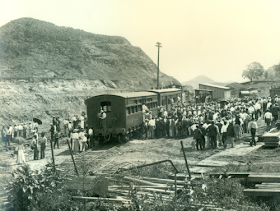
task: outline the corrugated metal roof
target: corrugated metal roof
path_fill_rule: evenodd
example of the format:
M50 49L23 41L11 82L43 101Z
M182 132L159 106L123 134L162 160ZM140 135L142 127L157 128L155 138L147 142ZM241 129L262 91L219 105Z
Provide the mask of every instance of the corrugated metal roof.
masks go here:
M160 93L169 92L182 91L181 89L175 88L169 88L167 89L159 89L149 90L149 92Z
M214 87L222 89L229 89L231 88L227 87L211 84L201 83L199 84L212 87Z

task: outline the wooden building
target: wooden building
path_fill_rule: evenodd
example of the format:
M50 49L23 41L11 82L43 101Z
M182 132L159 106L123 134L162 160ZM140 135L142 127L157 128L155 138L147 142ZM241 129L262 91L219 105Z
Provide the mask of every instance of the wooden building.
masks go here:
M270 97L275 97L276 94L279 98L280 94L280 87L276 88L271 88L270 91Z
M212 96L213 100L226 100L230 98L231 98L231 92L229 87L227 87L211 84L201 84L203 83L199 84L199 89L212 90Z

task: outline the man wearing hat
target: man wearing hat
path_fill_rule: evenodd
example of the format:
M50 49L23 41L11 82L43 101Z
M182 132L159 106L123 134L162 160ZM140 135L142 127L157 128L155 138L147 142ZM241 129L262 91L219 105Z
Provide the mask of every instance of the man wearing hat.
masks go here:
M257 128L258 128L257 123L253 117L252 119L249 123L248 127L250 132L251 132L252 140L250 141L250 145L251 147L254 143L255 147L256 145L255 137Z
M271 111L273 116L273 120L275 123L278 119L278 114L280 110L280 109L277 103L275 103L273 107L272 105Z
M218 128L214 125L214 121L211 121L211 125L208 127L206 131L208 132L210 139L210 144L213 149L216 149L217 147L217 141L216 141L218 133L219 133L218 130Z
M50 123L50 125L51 127L49 131L51 132L51 141L54 141L54 138L55 128L53 124L54 123Z
M193 137L196 141L196 149L199 150L199 146L201 151L203 149L202 142L202 132L198 126L196 123L194 131L194 135Z

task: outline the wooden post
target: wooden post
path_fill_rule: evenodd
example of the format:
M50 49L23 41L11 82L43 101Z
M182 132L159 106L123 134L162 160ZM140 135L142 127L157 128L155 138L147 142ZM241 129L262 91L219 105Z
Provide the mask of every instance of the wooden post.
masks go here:
M55 162L53 149L52 140L50 142L51 146L52 158L53 164L54 172L56 172Z
M161 43L157 42L156 48L157 46L158 48L158 63L157 67L158 65L157 70L157 89L159 89L159 56L160 48L161 46L162 48Z
M189 178L191 181L191 176L188 164L184 149L183 143L184 142L180 141L181 144L184 157L186 166L188 171Z
M75 161L73 156L71 147L70 146L69 140L67 137L67 142L69 149L70 154L74 165L75 171L78 177L79 177L78 171L76 166Z

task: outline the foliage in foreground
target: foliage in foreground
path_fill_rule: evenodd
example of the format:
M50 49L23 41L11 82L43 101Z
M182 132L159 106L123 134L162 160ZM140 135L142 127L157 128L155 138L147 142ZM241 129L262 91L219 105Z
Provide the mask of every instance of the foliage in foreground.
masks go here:
M269 199L245 197L243 193L244 188L241 184L240 179L226 178L204 178L199 181L186 181L186 189L177 191L177 201L171 195L170 197L159 194L145 195L141 197L136 197L137 191L131 188L129 196L131 203L126 205L108 204L98 201L85 203L71 200L73 194L65 189L66 176L59 172L53 173L51 167L46 167L42 172L32 171L31 171L28 165L19 167L13 174L14 178L7 188L9 197L10 206L7 210L20 210L25 211L29 210L33 211L38 210L47 211L62 210L97 210L132 211L137 210L142 211L164 211L175 210L179 211L190 210L198 210L204 207L204 210L210 210L213 208L221 208L227 210L231 209L238 210L252 210L257 211L280 210L280 204L274 201L269 201ZM147 174L151 174L150 170L149 172L141 172ZM85 196L94 196L89 193ZM85 195L81 193L77 195Z
M13 173L13 181L9 183L6 189L7 191L9 206L6 210L19 210L23 211L32 210L50 211L55 210L69 210L69 206L71 206L70 196L67 192L64 187L65 178L59 171L53 172L51 167L46 166L45 169L40 172L38 171L32 171L28 165L24 165L16 169Z

